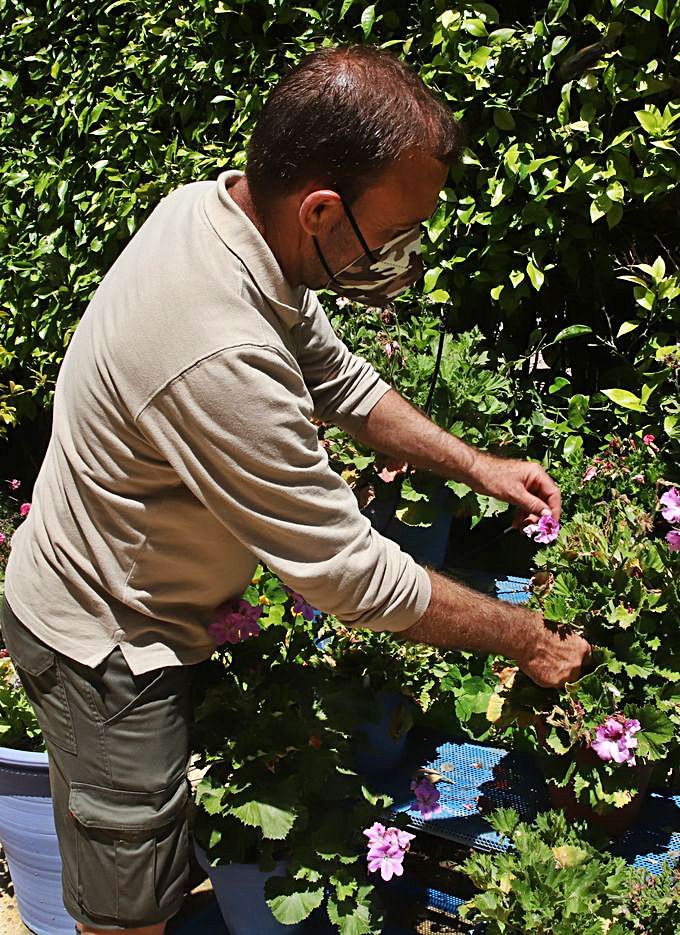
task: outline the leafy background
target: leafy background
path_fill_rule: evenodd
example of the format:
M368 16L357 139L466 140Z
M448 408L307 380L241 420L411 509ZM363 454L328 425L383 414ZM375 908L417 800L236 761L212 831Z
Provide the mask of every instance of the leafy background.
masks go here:
M247 137L268 91L287 67L316 46L341 41L373 42L405 57L448 102L467 129L468 147L461 167L453 172L428 229L426 292L433 302L445 304L448 328L455 333L477 326L491 343L527 371L539 361L553 368L544 389L557 408L540 426L572 449L617 420L678 439L678 249L680 86L680 5L669 0L558 0L499 4L435 2L320 3L297 7L279 0L117 0L107 6L93 2L0 0L0 162L3 172L0 225L0 431L5 434L4 470L30 478L37 472L48 433L54 380L69 339L102 275L164 194L190 180L215 177L225 166L243 167Z

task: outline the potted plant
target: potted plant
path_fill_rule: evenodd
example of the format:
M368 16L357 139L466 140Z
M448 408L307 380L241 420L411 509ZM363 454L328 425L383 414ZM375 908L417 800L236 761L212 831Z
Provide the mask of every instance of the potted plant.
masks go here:
M491 825L511 847L506 852L498 854L474 854L461 864L460 870L469 877L479 892L460 909L460 916L471 922L484 923L487 935L523 935L528 931L557 935L624 935L635 932L645 935L675 935L680 924L680 868L668 866L656 877L641 869L629 867L623 859L604 852L588 835L583 825L573 826L561 812L545 812L531 824L523 823L513 809L500 809L490 816Z
M341 931L380 932L382 913L375 880L399 875L411 837L396 820L384 821L390 798L372 792L351 767L351 740L358 713L354 704L360 682L338 677L318 644L315 612L301 597L286 590L270 573L259 571L243 599L221 609L211 631L220 645L206 672L197 709L193 743L202 777L196 788L195 836L200 860L208 867L227 924L232 933L273 932L296 927L315 910L325 911L331 924ZM257 905L262 913L253 921ZM243 900L244 885L249 896Z
M665 478L669 469L649 443L614 438L592 461L581 460L561 476L568 519L561 529L535 530L534 535L550 544L537 554L530 605L541 611L548 625L562 631L578 629L594 647L590 669L561 691L541 689L516 670L503 669L503 680L489 702L488 717L500 729L514 724L540 755L556 803L575 817L587 817L614 834L626 829L638 812L654 764L676 751L680 734L680 646L677 623L680 607L678 584L678 546L675 541L675 527L680 524L680 491Z
M345 699L352 696L351 716L357 720L352 726L353 767L360 773L370 775L393 770L401 759L409 731L417 719L428 710L437 694L439 651L433 648L400 640L390 633L345 627L333 618L326 618L319 630L317 640L322 651L318 664L330 667L334 683Z
M18 909L24 923L38 935L71 935L74 924L62 905L61 862L53 817L48 760L39 726L8 653L0 640L0 838L14 887ZM1 506L0 545L0 592L14 528L30 510L30 502L20 502L20 480L9 480L8 486L11 493L3 499Z

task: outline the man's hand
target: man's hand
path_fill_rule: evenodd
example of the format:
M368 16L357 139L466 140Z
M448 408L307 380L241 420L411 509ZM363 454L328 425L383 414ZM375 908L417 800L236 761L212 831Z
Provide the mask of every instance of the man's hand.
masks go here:
M521 529L527 522L534 523L547 511L558 521L560 517L561 501L560 490L539 463L528 461L508 460L492 456L483 452L477 452L477 456L472 466L468 483L476 492L489 495L518 507L513 522L514 528Z
M591 649L588 643L576 634L563 637L546 627L541 614L523 607L518 607L473 591L443 575L428 571L433 588L429 608L418 622L400 635L409 640L448 649L456 649L485 653L496 653L516 661L523 672L541 687L557 688L579 677L581 668L589 659Z
M562 688L565 683L574 681L580 676L582 667L589 661L592 651L588 642L575 632L563 636L544 625L536 630L536 642L532 645L528 645L525 651L517 654L516 660L521 670L539 686L547 688Z

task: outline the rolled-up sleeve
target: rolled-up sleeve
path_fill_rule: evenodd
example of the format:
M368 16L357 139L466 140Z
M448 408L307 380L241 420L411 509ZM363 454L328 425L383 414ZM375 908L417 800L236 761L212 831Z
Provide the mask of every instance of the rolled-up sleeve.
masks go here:
M366 360L352 353L333 330L324 310L315 294L309 290L306 295L301 322L293 331L298 347L297 358L307 385L314 401L314 415L321 421L334 423L356 436L365 418L390 387Z
M429 575L394 543L377 533L360 511L349 487L330 467L310 419L313 407L300 369L276 349L251 344L219 351L179 375L152 398L136 418L141 432L171 465L192 494L221 521L244 547L320 610L334 614L348 624L380 630L402 631L417 622L429 605L431 590Z

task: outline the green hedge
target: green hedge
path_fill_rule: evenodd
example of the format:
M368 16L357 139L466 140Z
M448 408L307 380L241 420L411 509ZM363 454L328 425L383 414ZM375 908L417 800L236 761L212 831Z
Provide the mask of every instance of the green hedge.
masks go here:
M677 221L680 166L677 145L680 127L679 4L657 0L634 4L613 0L483 3L351 2L293 6L283 0L118 0L114 3L0 0L0 163L4 171L0 231L4 261L0 276L0 426L29 419L50 403L56 371L74 327L104 272L161 197L174 187L197 178L213 178L225 166L244 166L244 144L266 93L286 67L320 43L365 41L387 46L413 63L464 120L470 144L462 167L453 176L430 226L428 289L435 301L448 301L453 331L476 325L513 357L542 347L545 359L572 370L559 389L567 406L575 392L588 398L597 389L627 390L647 420L665 417L667 430L674 432L673 386L677 395ZM547 344L569 325L583 325L569 341ZM635 263L651 264L660 255L666 268L630 270ZM622 282L620 275L633 272L641 282Z

